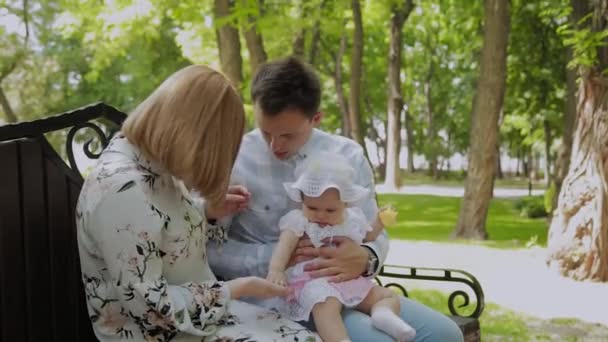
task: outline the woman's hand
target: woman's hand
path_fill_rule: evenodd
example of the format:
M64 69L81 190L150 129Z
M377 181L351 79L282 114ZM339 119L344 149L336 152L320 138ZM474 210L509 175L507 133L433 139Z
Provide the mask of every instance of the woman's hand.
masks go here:
M288 286L287 285L286 277L285 272L278 271L274 271L270 270L267 275L266 279L274 284L284 287Z
M251 276L249 277L245 277L237 278L227 282L230 289L231 297L233 299L238 299L244 297L251 297L259 299L265 299L273 297L284 297L288 295L289 291L287 287L278 285L266 279Z
M206 214L207 219L219 219L233 215L248 207L251 194L244 186L238 185L234 185L229 187L225 200L220 203L207 203Z

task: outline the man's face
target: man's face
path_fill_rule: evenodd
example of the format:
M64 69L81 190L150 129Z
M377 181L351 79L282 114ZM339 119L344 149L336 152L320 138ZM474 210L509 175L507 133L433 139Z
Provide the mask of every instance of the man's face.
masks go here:
M317 112L312 118L308 118L303 112L297 109L287 109L273 116L266 115L262 113L257 105L255 111L257 124L260 129L274 156L280 160L285 160L297 153L302 146L308 141L313 129L319 124L322 114Z

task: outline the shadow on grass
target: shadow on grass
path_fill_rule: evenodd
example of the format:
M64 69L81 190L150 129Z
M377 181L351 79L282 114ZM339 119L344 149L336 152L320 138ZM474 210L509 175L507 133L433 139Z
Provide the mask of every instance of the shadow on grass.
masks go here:
M482 341L608 341L608 327L598 324L589 323L572 318L542 319L526 315L492 303L487 303L480 319ZM448 296L441 291L433 290L423 290L416 289L408 291L411 298L446 314L450 314L447 308ZM462 310L461 314L470 314L473 310Z

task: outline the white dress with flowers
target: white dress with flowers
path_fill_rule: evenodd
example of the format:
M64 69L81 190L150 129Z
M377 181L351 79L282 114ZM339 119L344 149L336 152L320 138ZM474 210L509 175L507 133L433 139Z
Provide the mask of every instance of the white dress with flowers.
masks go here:
M204 216L181 183L159 167L146 159L127 139L119 135L113 139L86 180L79 199L76 212L79 253L88 311L97 338L102 341L314 341L319 338L307 329L272 312L243 302L231 300L228 286L214 277L207 263L205 246L208 239L223 238L223 231L208 231Z
M330 297L336 298L345 306L351 308L356 306L363 301L369 292L375 285L371 280L360 276L352 280L341 282L330 282L328 277L313 278L303 269L310 261L305 261L288 268L286 272L288 285L292 290L292 295L286 299L279 301L278 310L289 318L298 321L308 320L314 305L324 301ZM345 219L342 224L330 226L322 226L308 221L301 209L293 210L281 218L279 225L280 230L291 230L299 237L306 233L315 247L331 246L331 237L346 237L357 243L361 244L367 233L373 229L367 222L362 210L354 207L346 209Z

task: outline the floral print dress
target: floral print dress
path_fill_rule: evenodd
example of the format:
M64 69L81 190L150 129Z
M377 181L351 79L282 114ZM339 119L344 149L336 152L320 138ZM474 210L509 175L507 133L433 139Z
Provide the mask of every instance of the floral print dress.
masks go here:
M223 232L208 232L200 203L196 203L182 184L153 162L149 161L121 134L112 140L87 178L81 192L76 211L78 243L82 274L89 315L97 338L102 341L316 341L318 337L307 329L272 312L246 303L230 299L228 286L214 277L207 263L205 247L209 236L223 236Z

